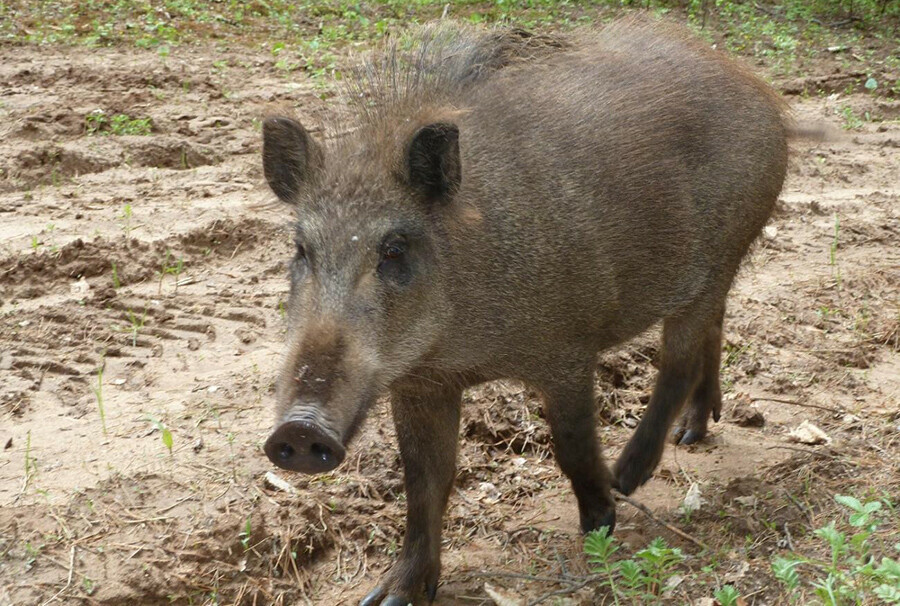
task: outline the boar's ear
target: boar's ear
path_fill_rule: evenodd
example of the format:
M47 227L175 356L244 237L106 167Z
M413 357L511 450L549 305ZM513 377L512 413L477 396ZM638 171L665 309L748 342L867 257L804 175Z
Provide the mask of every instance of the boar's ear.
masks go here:
M323 161L321 149L299 122L283 116L273 116L266 119L263 124L263 165L265 177L271 189L282 201L290 203L303 186L311 181L314 173L321 165Z
M433 123L420 128L413 136L407 151L407 161L410 185L430 199L447 199L457 192L461 179L461 167L458 142L459 130L455 124L447 123Z

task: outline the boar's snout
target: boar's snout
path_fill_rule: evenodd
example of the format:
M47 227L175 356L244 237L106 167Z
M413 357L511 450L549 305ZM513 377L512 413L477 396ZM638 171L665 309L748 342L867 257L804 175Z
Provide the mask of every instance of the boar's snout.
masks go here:
M326 472L335 469L345 458L345 448L316 422L292 420L279 425L265 443L264 450L270 461L284 469L311 474Z

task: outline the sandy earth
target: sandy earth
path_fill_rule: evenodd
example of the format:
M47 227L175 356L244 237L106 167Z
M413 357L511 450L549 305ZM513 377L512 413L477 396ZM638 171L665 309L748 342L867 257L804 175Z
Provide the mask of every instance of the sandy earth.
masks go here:
M332 107L314 82L274 69L271 57L249 51L175 49L168 58L137 50L1 47L0 57L0 446L0 604L84 603L95 604L337 604L358 601L390 564L401 540L404 505L399 460L385 405L379 405L339 471L311 479L279 472L296 493L275 489L263 477L274 469L261 452L271 421L273 385L283 341L289 216L263 185L259 156L259 118L269 103L291 103L313 125ZM625 503L620 505L618 535L631 551L659 534L691 555L685 568L709 583L686 582L671 591L672 602L687 603L711 595L717 577L736 585L752 604L781 602L765 558L822 524L834 492L899 495L900 397L900 102L889 97L828 92L789 99L801 119L830 123L840 138L826 142L798 142L781 204L732 291L726 320L725 413L706 444L668 450L654 479L634 496L662 518L712 546L706 555ZM458 482L445 520L444 569L438 604L489 604L483 582L531 599L558 588L554 583L478 576L502 571L554 576L585 574L575 501L550 455L548 431L534 393L514 384L490 384L467 394ZM621 449L649 397L657 334L601 355L598 388L602 439L611 458ZM96 109L153 119L150 136L87 135L84 117ZM787 433L807 419L829 434L831 444L805 447L788 441ZM677 508L691 483L698 483L707 504L687 520ZM844 106L873 119L852 131L840 130ZM603 603L585 588L570 603ZM105 433L96 395L101 367ZM836 216L839 224L834 264L830 263ZM797 79L785 80L782 90L797 91ZM163 442L163 425L172 437L171 453ZM716 577L699 572L715 561Z

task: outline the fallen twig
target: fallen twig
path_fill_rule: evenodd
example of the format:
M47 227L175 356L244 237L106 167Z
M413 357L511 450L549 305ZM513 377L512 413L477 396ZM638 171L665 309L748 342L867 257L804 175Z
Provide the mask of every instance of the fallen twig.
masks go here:
M843 458L839 455L835 455L830 453L817 451L809 449L802 448L783 445L775 445L767 448L767 450L780 449L784 449L791 450L815 456L820 456L835 459L840 459Z
M752 397L749 399L753 402L760 401L764 401L780 403L792 405L800 407L823 410L837 414L842 414L846 411L840 409L814 404L804 403L793 400L770 397Z
M520 573L494 572L474 572L469 575L470 578L505 578L537 582L545 582L574 585L580 584L582 580L560 577L543 576Z
M51 603L55 600L66 590L71 586L74 572L74 564L76 547L73 543L70 550L70 557L67 581L66 585L55 594L40 605L45 606Z
M616 500L625 502L636 508L658 524L666 528L680 537L698 546L705 551L709 551L709 547L699 540L685 532L659 518L647 507L641 503L629 497L614 491L614 496Z

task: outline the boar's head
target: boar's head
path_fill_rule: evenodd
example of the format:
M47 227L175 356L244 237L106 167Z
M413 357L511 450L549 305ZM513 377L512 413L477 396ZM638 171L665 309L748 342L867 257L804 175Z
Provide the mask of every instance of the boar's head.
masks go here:
M315 140L297 120L282 116L268 117L263 124L263 163L266 180L277 197L296 211L294 255L290 265L287 350L278 384L276 427L264 446L270 461L283 468L308 473L331 471L343 461L346 447L372 403L392 382L426 363L439 340L448 310L441 270L447 235L442 219L460 187L461 173L457 126L449 122L405 120L400 128L372 128L326 148Z

